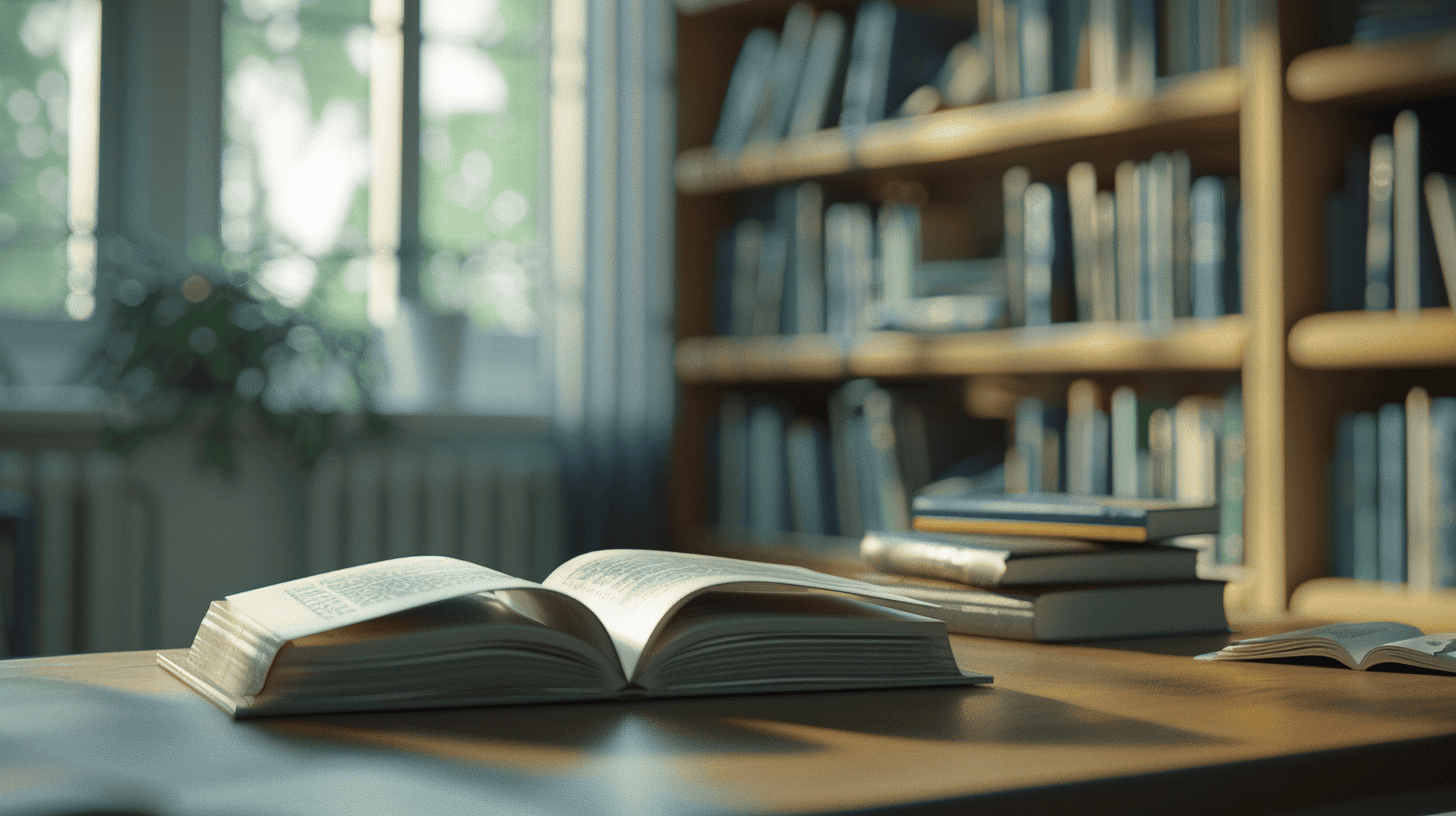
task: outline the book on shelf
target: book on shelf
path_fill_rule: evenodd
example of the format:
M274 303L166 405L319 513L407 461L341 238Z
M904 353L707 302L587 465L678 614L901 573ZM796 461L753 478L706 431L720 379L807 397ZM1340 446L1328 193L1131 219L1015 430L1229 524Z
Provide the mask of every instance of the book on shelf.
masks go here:
M1237 641L1214 653L1199 655L1197 659L1213 661L1246 660L1281 660L1319 658L1337 662L1350 669L1365 670L1375 666L1406 666L1456 674L1456 633L1425 634L1417 627L1395 622L1351 622L1333 624Z
M1419 0L1363 0L1357 5L1352 42L1369 42L1391 38L1422 34L1438 29L1456 26L1456 10L1444 3Z
M158 663L232 716L692 695L989 683L990 677L958 669L943 623L878 605L931 609L885 588L798 568L684 553L610 549L583 555L565 563L539 584L449 557L418 556L367 564L235 594L211 605L188 654L177 662L159 653Z
M914 529L926 532L1069 537L1100 541L1143 542L1164 540L1180 536L1218 533L1218 507L1213 504L1194 504L1166 499L1130 499L1102 496L1077 496L1061 493L1023 493L998 496L964 495L919 495L912 504Z
M1195 551L1183 547L1157 544L1128 545L1059 538L1023 536L957 535L884 531L867 533L861 540L860 552L867 565L878 572L932 578L983 587L1041 584L1187 581L1197 579Z
M1439 263L1449 300L1456 308L1456 179L1439 172L1433 172L1426 175L1424 185L1427 207L1431 222L1433 241L1437 252Z
M778 47L778 36L770 29L759 27L751 30L746 36L731 74L711 145L714 149L726 152L735 152L743 149L759 122L768 116L765 95Z
M1406 485L1406 427L1404 404L1391 402L1381 405L1376 414L1377 436L1376 480L1377 484L1377 509L1376 578L1381 581L1402 582L1406 579L1406 520L1407 508Z
M741 536L747 533L749 526L749 418L748 402L743 393L730 391L723 394L720 400L716 423L717 443L717 469L716 524L726 535Z
M1416 592L1456 586L1456 477L1456 453L1452 453L1456 432L1456 397L1431 397L1422 386L1411 389L1403 403L1388 402L1373 411L1346 411L1337 416L1330 465L1330 574L1365 581L1405 582Z
M937 579L872 572L858 577L915 599L935 604L935 608L924 613L941 619L952 633L1030 641L1052 642L1215 633L1228 631L1223 603L1224 585L1221 581L1199 580L1134 583L1038 585L994 588L979 588Z
M838 121L848 52L848 26L843 16L833 10L822 10L814 18L809 46L805 59L803 75L796 93L787 133L791 137L815 132Z
M935 83L951 49L976 31L972 22L914 11L885 0L869 0L859 6L853 28L839 124L843 128L856 128L891 117L917 89Z
M814 23L814 11L807 2L800 0L790 5L778 36L777 48L768 74L765 78L764 101L765 114L761 116L746 141L778 140L788 136L795 103L804 74L809 53Z
M1365 271L1364 308L1370 310L1386 310L1393 305L1392 291L1394 286L1393 271L1393 141L1391 135L1383 133L1373 137L1369 153L1368 211L1365 247Z
M778 401L764 398L750 400L747 434L747 460L748 466L747 495L749 532L758 540L766 540L789 528L791 513L789 497L787 462L784 454L787 424L789 420L787 407Z

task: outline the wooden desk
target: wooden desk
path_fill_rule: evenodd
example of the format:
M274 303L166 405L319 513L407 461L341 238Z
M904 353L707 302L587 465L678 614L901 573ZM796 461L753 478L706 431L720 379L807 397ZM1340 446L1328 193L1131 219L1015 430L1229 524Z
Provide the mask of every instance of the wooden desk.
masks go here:
M995 684L979 688L771 695L622 704L603 703L278 718L236 725L286 734L309 742L385 746L534 777L600 778L618 785L648 785L665 797L652 812L780 813L861 811L933 813L1432 813L1456 808L1456 676L1356 671L1308 665L1194 662L1188 656L1220 647L1228 638L1174 638L1084 646L1056 646L956 637L955 646L962 665L995 674ZM189 706L209 705L153 665L151 653L139 652L0 662L0 677L66 678L183 700ZM1272 630L1246 626L1244 635Z

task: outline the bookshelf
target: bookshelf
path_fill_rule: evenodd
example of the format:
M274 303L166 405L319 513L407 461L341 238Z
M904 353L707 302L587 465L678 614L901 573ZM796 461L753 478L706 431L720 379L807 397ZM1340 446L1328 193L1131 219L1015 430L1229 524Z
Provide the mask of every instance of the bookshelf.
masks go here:
M680 547L701 548L709 515L708 430L723 391L763 389L799 401L822 399L836 384L861 376L896 382L944 382L964 386L967 406L987 380L1028 393L1055 393L1074 378L1092 378L1106 391L1123 382L1175 394L1210 382L1242 388L1245 437L1244 563L1231 572L1230 609L1247 614L1282 613L1301 586L1315 580L1322 611L1339 610L1341 598L1362 599L1369 586L1328 578L1328 465L1337 413L1398 399L1415 383L1446 396L1456 360L1456 315L1448 308L1406 312L1325 312L1324 201L1339 183L1345 148L1386 129L1396 107L1456 94L1456 32L1386 43L1318 47L1318 5L1247 0L1241 64L1160 79L1151 94L1060 91L1039 97L987 103L872 124L851 132L831 128L726 154L708 147L738 46L751 26L777 27L789 2L715 2L678 5L679 151L677 163L677 374L683 394L674 452L673 528ZM1156 327L1128 321L938 334L875 331L846 342L827 335L716 337L713 330L713 254L719 232L735 221L734 195L779 185L813 180L838 199L881 201L905 194L966 208L979 234L1000 217L1000 175L1011 166L1026 167L1035 181L1063 179L1074 162L1092 161L1104 189L1117 162L1169 150L1185 150L1198 172L1238 176L1242 206L1242 313L1209 319L1182 318ZM1417 617L1449 607L1447 595L1386 592L1385 600ZM852 4L818 3L852 18Z

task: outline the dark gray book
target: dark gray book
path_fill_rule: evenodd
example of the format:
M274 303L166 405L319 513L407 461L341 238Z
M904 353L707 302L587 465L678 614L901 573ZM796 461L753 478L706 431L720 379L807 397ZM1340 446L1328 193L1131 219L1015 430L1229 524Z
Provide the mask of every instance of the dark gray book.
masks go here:
M765 231L764 223L756 219L746 219L737 223L734 229L732 257L730 316L731 333L736 336L747 336L754 334L757 299L759 268L762 262Z
M1192 316L1192 208L1191 197L1192 175L1190 157L1182 151L1174 151L1169 154L1169 194L1171 202L1171 280L1173 316L1179 318Z
M1379 545L1380 533L1379 498L1379 429L1375 411L1359 411L1352 420L1353 494L1353 577L1359 580L1377 581L1379 574Z
M1068 169L1067 190L1072 242L1073 277L1077 308L1077 319L1081 321L1103 321L1115 319L1115 314L1104 313L1107 304L1099 297L1098 288L1100 273L1099 242L1097 216L1097 183L1095 167L1089 162L1079 162Z
M769 400L759 400L749 408L747 469L748 475L748 529L756 542L766 541L791 528L785 447L785 431L788 419L788 410L782 404Z
M1004 172L1002 185L1003 207L1003 253L1005 264L1006 289L1010 323L1013 327L1026 325L1027 313L1026 284L1026 268L1025 201L1027 189L1031 183L1029 171L1023 167L1013 167Z
M1456 587L1456 397L1436 397L1431 400L1430 421L1430 437L1432 472L1433 516L1431 520L1433 544L1433 580L1436 586L1442 588Z
M1329 569L1332 577L1355 578L1355 429L1357 412L1345 411L1336 418L1335 435L1329 469Z
M1072 275L1072 252L1066 193L1062 187L1038 182L1027 186L1024 198L1024 257L1025 326L1045 326L1072 319L1075 315Z
M1406 516L1407 508L1406 485L1406 435L1404 406L1400 403L1385 403L1377 411L1378 443L1377 474L1378 486L1377 512L1378 530L1376 579L1389 582L1403 582L1406 577Z
M1045 585L995 589L971 587L934 579L876 573L858 576L863 580L891 589L899 594L936 604L936 609L921 612L944 621L951 633L1021 640L1051 642L1225 632L1228 628L1223 606L1224 583L1216 581L1179 581L1146 583Z
M1144 297L1146 304L1144 318L1156 324L1165 325L1171 322L1175 315L1174 256L1174 207L1172 158L1169 153L1159 152L1147 163L1143 183L1145 203L1143 211L1145 220L1143 264L1146 270L1142 277L1145 286Z
M978 535L943 535L909 532L871 532L862 537L860 551L867 565L878 572L932 578L981 587L1045 584L1196 580L1196 552L1172 545L1118 545L1062 538Z
M1116 239L1118 320L1140 320L1144 319L1142 273L1145 252L1143 194L1145 167L1136 162L1127 159L1117 166L1115 180L1116 208Z
M793 233L791 257L793 288L793 317L791 331L801 334L821 334L827 331L825 312L824 202L822 189L816 183L808 182L795 186L793 196Z
M838 529L834 506L831 452L827 430L822 421L799 416L789 424L786 434L786 448L793 529L799 532L817 535L834 535Z
M722 535L735 538L745 536L748 530L748 478L749 437L748 432L748 403L743 394L735 391L725 392L720 401L717 420L718 446L718 473L717 524Z
M790 207L786 205L785 198L792 195L792 191L786 188L780 191L776 217L766 228L760 248L760 255L754 292L754 310L752 322L752 334L760 336L775 335L782 332L786 283L788 272L792 223L785 213Z

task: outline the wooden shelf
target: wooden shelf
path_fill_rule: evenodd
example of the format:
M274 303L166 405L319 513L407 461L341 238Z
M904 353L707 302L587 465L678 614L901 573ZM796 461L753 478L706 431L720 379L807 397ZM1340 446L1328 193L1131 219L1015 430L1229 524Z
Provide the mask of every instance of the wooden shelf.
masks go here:
M1084 154L1093 140L1117 140L1124 158L1139 152L1126 146L1125 139L1181 130L1207 138L1209 129L1226 128L1230 135L1236 133L1241 94L1239 69L1225 68L1164 80L1151 99L1071 90L1034 98L960 108L866 126L853 139L845 130L833 129L782 142L751 145L739 154L724 155L709 148L688 149L681 154L676 167L678 190L690 194L724 192L863 170L923 167L971 159L987 163L1012 160L1027 161L1032 153L1063 152L1062 147Z
M1409 591L1404 585L1339 578L1319 578L1304 583L1295 592L1291 600L1290 612L1296 616L1334 620L1393 620L1416 626L1425 630L1439 632L1456 630L1456 590L1443 590L1427 593Z
M1298 101L1315 103L1359 103L1373 101L1384 103L1400 100L1456 92L1456 30L1447 30L1435 35L1418 39L1404 38L1385 42L1351 44L1319 49L1301 54L1290 63L1286 78L1289 94Z
M1456 311L1443 307L1408 313L1389 311L1361 311L1322 313L1301 319L1290 331L1288 342L1290 359L1296 364L1307 368L1328 369L1351 369L1397 367L1436 367L1456 365Z
M1067 323L1039 329L1013 329L940 335L876 332L865 336L846 349L827 335L749 338L727 337L690 338L678 344L677 372L684 381L700 383L728 383L773 380L833 380L848 376L897 377L1131 371L1238 371L1242 363L1246 335L1244 319L1236 315L1214 320L1182 320L1160 332L1140 323Z

